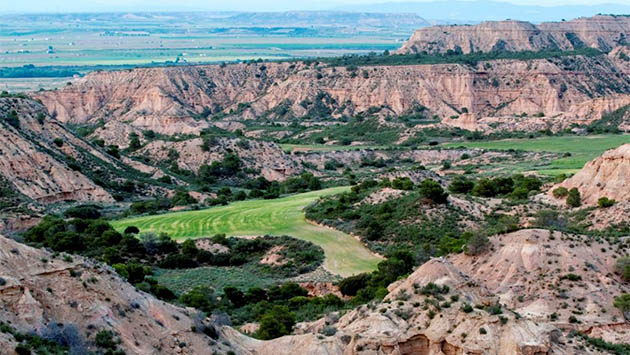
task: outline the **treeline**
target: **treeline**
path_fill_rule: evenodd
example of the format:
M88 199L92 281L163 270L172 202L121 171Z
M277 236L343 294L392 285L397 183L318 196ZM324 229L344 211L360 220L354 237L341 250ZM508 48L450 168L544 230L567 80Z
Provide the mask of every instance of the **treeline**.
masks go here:
M586 47L569 51L557 50L529 51L512 52L508 51L482 52L477 52L468 54L464 54L460 51L450 50L443 54L430 54L426 53L410 54L399 54L393 55L386 52L383 54L372 53L368 55L348 55L339 57L323 58L319 58L316 60L333 66L345 66L348 70L352 72L356 71L358 66L391 65L445 64L464 64L476 66L480 61L487 61L504 59L521 60L525 60L546 59L580 55L585 56L597 56L604 53L596 49Z
M0 78L33 78L38 77L42 78L71 77L75 75L80 75L80 72L71 67L42 66L41 67L30 64L19 67L6 67L0 68Z

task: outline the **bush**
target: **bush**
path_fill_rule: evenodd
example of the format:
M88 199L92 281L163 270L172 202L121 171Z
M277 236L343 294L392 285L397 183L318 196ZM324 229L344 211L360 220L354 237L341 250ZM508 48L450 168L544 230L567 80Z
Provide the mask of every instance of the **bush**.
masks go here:
M471 192L474 187L474 182L462 176L458 176L453 179L453 180L449 186L449 191L452 193L458 193L467 194L467 193Z
M612 207L616 202L615 200L607 198L608 197L600 197L602 198L598 199L598 206L601 208L605 208Z
M134 226L129 226L125 228L124 233L125 234L138 234L140 231L138 227Z
M444 191L442 187L439 183L435 181L430 179L426 179L420 184L419 191L422 196L430 200L434 203L439 204L443 204L447 202L448 194Z
M630 256L626 256L619 258L617 261L616 268L616 272L619 273L624 281L630 282Z
M260 339L267 340L277 338L291 333L296 321L295 318L295 314L289 311L288 307L276 305L269 311L262 316L259 329L257 335Z
M552 191L553 196L556 198L563 198L567 197L568 193L568 189L564 187L558 187Z
M488 237L484 234L480 233L473 233L468 239L466 247L466 254L471 255L479 255L487 251L491 244Z
M67 218L92 219L96 219L101 218L100 207L95 206L91 205L84 205L70 208L65 211L64 214Z
M412 181L411 181L409 177L396 177L391 183L392 188L399 190L403 190L408 191L413 189L414 185Z
M581 205L581 196L579 191L577 188L573 188L569 190L566 201L568 207L574 208L582 206Z
M624 313L624 314L630 312L630 294L624 294L622 295L614 298L614 306Z
M370 279L370 275L365 273L361 274L348 277L341 281L338 286L341 293L345 296L355 296L359 290L365 288L367 284Z

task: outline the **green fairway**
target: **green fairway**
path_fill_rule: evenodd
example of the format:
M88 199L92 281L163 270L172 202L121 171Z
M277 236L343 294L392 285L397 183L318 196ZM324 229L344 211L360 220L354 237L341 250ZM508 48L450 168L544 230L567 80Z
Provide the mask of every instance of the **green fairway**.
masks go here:
M322 247L326 256L324 267L332 273L346 276L374 270L380 259L372 254L366 247L350 235L338 231L307 223L302 209L322 196L336 194L347 191L349 187L337 187L271 200L255 200L235 202L227 206L216 207L204 210L179 212L150 216L146 216L111 222L116 229L121 230L131 225L136 226L143 232L164 232L177 239L206 237L221 233L233 236L288 235L311 242Z
M605 151L619 146L626 143L630 143L630 135L599 135L595 136L570 136L548 137L532 139L512 139L492 141L476 142L448 143L443 146L448 147L458 147L462 146L470 148L477 148L497 150L509 150L509 149L540 152L565 153L570 153L571 156L558 159L545 166L537 166L531 169L543 174L550 175L557 175L563 173L574 173L583 167L585 163L600 155ZM536 163L532 161L532 166Z

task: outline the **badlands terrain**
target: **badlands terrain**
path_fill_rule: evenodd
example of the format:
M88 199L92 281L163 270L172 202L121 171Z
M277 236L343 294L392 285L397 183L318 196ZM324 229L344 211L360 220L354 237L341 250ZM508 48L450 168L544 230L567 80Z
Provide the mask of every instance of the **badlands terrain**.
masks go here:
M471 25L420 28L399 50L389 53L273 62L260 60L231 64L94 71L58 89L21 94L0 93L0 342L3 354L233 354L630 354L630 194L630 48L625 38L630 35L628 16L599 16L535 25L514 20Z

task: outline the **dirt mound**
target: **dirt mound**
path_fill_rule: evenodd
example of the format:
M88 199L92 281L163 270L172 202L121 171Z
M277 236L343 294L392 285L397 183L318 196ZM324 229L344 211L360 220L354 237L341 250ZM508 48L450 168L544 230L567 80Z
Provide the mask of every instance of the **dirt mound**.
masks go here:
M619 201L626 201L630 199L630 144L625 144L618 148L607 151L599 157L587 163L582 170L570 178L561 183L556 187L564 187L568 189L576 188L581 192L582 203L590 205L596 205L599 198L606 197ZM555 189L551 189L550 193Z

